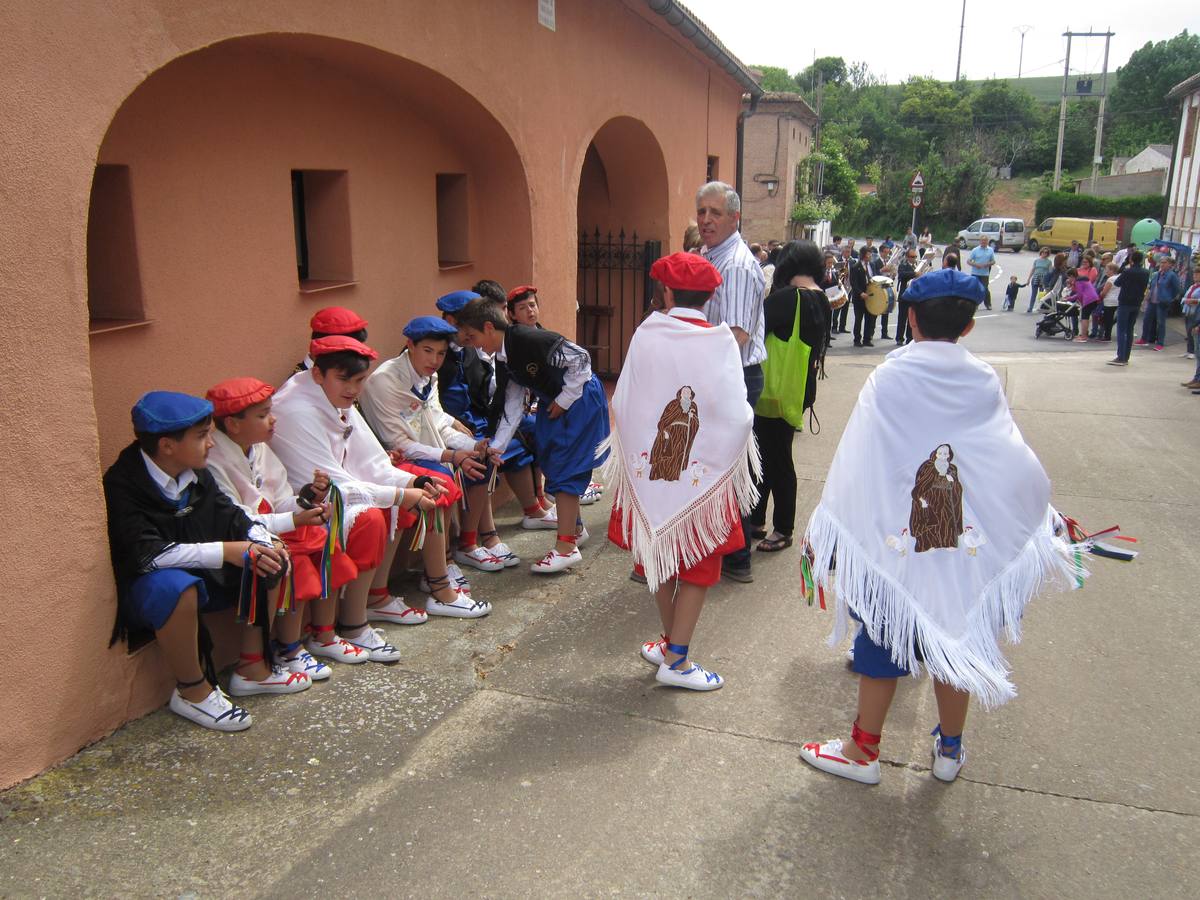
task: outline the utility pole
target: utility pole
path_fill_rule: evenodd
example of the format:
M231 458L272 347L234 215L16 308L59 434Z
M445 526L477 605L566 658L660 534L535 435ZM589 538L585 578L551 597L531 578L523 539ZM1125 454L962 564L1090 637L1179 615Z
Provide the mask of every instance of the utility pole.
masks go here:
M1101 149L1107 90L1107 67L1110 43L1113 32L1109 31L1105 33L1105 47L1101 86L1101 93L1096 128L1090 189L1093 194L1095 193L1099 166L1101 161Z
M823 73L817 73L815 97L817 120L815 139L815 152L820 153L822 148L821 133L821 116L823 89ZM823 186L824 164L823 159L818 161L818 165L816 177L816 189L815 193L818 198L823 197Z
M963 38L965 23L966 0L963 0L960 24L960 36L958 48L958 56L956 66L955 83L959 80L961 72L961 65Z
M1064 77L1060 101L1060 112L1056 153L1053 186L1053 191L1058 191L1060 187L1063 149L1067 111L1068 82L1070 69L1070 59L1072 32L1066 32L1067 46L1064 70Z
M1020 47L1018 73L1018 79L1021 78L1023 70L1023 47L1026 33L1033 28L1033 26L1027 25L1021 25L1016 27L1020 34Z

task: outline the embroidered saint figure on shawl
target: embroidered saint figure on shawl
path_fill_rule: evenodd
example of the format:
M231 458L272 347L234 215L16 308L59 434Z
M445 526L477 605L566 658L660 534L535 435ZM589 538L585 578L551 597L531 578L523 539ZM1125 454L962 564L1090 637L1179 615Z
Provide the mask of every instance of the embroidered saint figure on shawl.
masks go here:
M955 549L963 532L962 489L957 467L953 464L954 454L950 444L939 444L919 468L916 474L908 529L916 542L915 552L920 553L939 548Z
M691 386L685 385L679 389L674 399L668 402L659 419L657 432L650 454L650 480L678 481L687 466L700 424L699 412Z

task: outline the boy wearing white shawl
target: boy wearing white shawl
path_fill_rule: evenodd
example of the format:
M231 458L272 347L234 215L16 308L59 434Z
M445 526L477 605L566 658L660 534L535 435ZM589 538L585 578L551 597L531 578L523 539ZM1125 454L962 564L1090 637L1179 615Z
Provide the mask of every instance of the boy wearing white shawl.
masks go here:
M860 675L858 711L850 740L805 743L800 758L823 771L863 783L878 784L881 732L899 677L926 667L933 679L940 720L934 731L933 775L952 782L966 761L961 741L970 697L974 693L986 707L1002 703L1016 695L997 641L1001 630L1015 643L1025 605L1045 582L1059 578L1078 585L1084 574L1050 499L1050 481L1014 423L996 373L956 343L973 329L973 315L986 294L979 281L952 268L915 278L906 292L914 343L892 352L867 380L839 444L820 501L809 522L801 569L809 591L835 590L837 613L831 644L846 635L851 617L862 623L853 648L853 669Z
M598 452L612 450L604 470L615 497L609 530L610 540L633 553L636 574L643 575L655 596L662 625L662 639L642 644L641 657L657 667L657 682L700 692L718 689L725 683L719 675L689 661L689 645L709 587L720 581L722 557L745 546L740 519L757 501L758 458L737 343L728 325L710 326L701 310L722 279L710 261L696 254L677 253L654 262L650 276L664 286L666 312L653 314L635 331L611 404L614 417L613 432Z

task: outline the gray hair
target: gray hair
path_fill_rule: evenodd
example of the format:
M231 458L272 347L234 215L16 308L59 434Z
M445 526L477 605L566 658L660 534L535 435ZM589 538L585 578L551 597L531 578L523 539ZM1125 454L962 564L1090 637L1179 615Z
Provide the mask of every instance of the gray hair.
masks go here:
M697 205L708 195L721 192L725 198L726 213L740 213L740 197L734 188L729 184L719 181L712 181L705 184L697 191L696 198Z

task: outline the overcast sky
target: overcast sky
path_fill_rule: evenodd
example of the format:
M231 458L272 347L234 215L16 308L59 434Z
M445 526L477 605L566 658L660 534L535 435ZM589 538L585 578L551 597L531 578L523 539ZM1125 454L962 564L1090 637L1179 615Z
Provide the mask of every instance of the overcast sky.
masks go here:
M874 74L894 83L919 74L950 81L954 78L962 4L956 0L932 0L894 4L804 3L799 0L754 0L748 4L726 0L682 0L746 65L776 65L795 75L817 56L842 56L848 63L865 60ZM1126 62L1131 53L1149 41L1165 40L1186 28L1191 34L1200 31L1200 4L1193 0L1163 0L1141 5L1105 0L1066 5L1040 0L1008 0L999 3L967 0L961 72L970 79L1017 76L1021 38L1016 26L1029 25L1024 42L1023 75L1062 75L1067 31L1113 31L1109 63L1110 72ZM1072 41L1071 73L1100 72L1104 48L1103 37ZM871 26L865 26L854 17L862 10L872 10ZM1067 9L1077 10L1073 19Z

